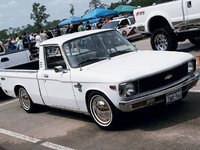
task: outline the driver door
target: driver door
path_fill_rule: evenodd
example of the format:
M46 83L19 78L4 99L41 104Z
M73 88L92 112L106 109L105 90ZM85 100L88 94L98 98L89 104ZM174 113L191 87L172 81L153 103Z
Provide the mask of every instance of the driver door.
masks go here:
M65 62L63 58L60 50L58 46L47 46L49 47L44 47L44 55L46 64L45 65L45 69L40 72L39 75L39 83L43 99L45 104L49 106L57 107L67 109L74 109L74 110L78 109L78 108L74 95L73 88L70 78L71 80L71 74L69 70L67 70ZM62 71L57 72L53 69L57 66L62 66Z
M184 4L182 5L184 5L185 13L186 20L189 24L198 23L200 22L200 11L199 13L200 0L184 0Z

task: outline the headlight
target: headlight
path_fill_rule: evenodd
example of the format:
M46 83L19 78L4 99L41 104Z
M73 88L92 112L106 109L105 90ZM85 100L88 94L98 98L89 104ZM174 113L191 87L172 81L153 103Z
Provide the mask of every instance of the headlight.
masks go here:
M195 60L188 62L188 73L193 73L195 70L195 66L196 68L195 64L196 66L195 61Z
M137 85L134 83L130 82L128 83L123 83L119 85L119 95L125 98L132 96L136 94L137 94L138 89L137 91Z

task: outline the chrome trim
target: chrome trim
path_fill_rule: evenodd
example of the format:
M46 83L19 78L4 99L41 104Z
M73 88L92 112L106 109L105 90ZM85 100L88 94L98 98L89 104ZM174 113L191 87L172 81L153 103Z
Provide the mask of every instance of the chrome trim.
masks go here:
M195 73L195 74L186 80L177 82L153 91L149 92L145 94L140 95L136 98L132 99L128 101L120 101L119 104L119 109L122 111L127 112L135 110L141 108L151 105L152 105L163 102L166 100L161 100L156 102L148 103L149 100L151 100L155 98L166 94L177 90L185 86L188 86L187 89L188 90L194 86L198 81L198 79L200 75L199 73ZM145 102L143 101L147 101L147 102L144 106L140 106L136 108L134 108L133 110L132 105L140 102Z

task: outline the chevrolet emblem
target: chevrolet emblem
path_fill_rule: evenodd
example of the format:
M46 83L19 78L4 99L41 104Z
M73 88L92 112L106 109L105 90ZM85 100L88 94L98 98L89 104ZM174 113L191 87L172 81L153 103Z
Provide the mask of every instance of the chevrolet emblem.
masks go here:
M166 75L164 79L167 80L171 79L173 76L172 74L168 74L167 77Z

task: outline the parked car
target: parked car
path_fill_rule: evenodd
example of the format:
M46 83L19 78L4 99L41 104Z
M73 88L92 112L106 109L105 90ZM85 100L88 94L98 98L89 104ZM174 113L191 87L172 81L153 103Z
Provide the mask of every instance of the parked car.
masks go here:
M187 95L189 89L193 87L198 81L199 74L195 73L196 67L195 60L191 54L180 52L173 52L139 51L127 40L118 32L114 30L90 30L61 36L47 40L41 43L39 54L39 62L32 62L22 67L15 67L0 71L0 80L2 88L7 95L19 98L19 102L24 110L29 113L35 111L37 104L64 109L71 110L91 115L97 125L104 129L112 129L121 124L120 117L123 112L129 112L159 103L164 103L169 104L182 99Z
M195 45L196 45L200 44L200 14L199 10L200 2L199 0L167 0L169 1L161 4L156 4L151 6L140 8L134 10L134 16L136 24L134 25L137 27L138 31L145 33L150 33L151 35L151 43L152 49L157 50L176 50L177 48L178 42L185 41L183 40L189 39L189 41Z
M134 24L133 19L127 18L117 18L119 19L114 19L110 21L102 26L102 29L115 29L122 34L125 38L129 40L137 38L141 38L142 35L141 32L138 32Z

